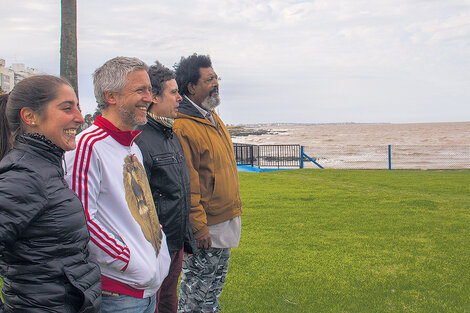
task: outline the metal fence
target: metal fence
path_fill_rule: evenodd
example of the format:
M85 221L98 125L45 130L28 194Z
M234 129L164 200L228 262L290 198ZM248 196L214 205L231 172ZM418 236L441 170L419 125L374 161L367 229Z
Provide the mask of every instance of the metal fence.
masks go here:
M470 146L464 145L369 145L327 146L274 145L260 145L234 144L235 153L237 164L243 164L267 168L320 168L345 169L470 169Z
M301 145L254 145L234 143L235 156L238 165L248 165L266 168L300 168Z
M348 145L346 146L314 146L304 147L305 153L325 168L344 169L421 169L425 170L432 169L470 169L470 146L464 145L374 145ZM316 168L318 167L310 162L304 162L304 167L309 167Z
M236 162L237 162L237 165L249 165L254 166L255 159L254 156L254 145L245 144L233 143Z

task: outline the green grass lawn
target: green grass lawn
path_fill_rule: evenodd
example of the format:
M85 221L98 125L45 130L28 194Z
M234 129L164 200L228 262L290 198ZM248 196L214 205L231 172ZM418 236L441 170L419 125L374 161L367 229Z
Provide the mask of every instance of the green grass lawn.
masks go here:
M221 300L224 312L447 312L470 312L470 171L419 171L323 170L306 169L263 173L240 173L240 183L243 205L241 246L232 250L230 269Z
M263 173L240 173L240 185L243 204L242 237L239 248L233 249L228 277L221 299L224 312L470 312L470 171L419 171L323 170L306 169Z

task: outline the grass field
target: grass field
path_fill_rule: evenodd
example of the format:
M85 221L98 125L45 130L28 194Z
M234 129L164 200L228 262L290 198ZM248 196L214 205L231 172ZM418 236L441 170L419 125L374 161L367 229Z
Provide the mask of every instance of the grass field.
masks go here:
M435 171L311 170L306 169L263 173L239 173L243 206L241 246L232 250L230 269L221 300L224 312L470 312L470 171Z
M311 170L306 169L263 173L240 173L240 183L243 205L241 246L233 250L228 277L221 299L224 312L432 312L470 312L470 171L431 171Z

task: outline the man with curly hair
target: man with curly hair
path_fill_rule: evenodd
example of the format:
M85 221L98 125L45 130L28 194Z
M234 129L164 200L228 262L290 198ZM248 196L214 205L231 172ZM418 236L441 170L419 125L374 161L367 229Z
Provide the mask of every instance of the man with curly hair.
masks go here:
M198 249L195 253L183 259L183 272L181 278L178 312L216 312L221 310L219 299L227 274L231 248L238 246L241 232L241 202L239 192L238 175L231 138L223 122L214 110L220 103L219 92L219 79L214 70L209 56L194 54L186 58L182 57L179 63L175 66L176 78L183 97L178 110L178 115L175 121L174 130L181 142L190 173L191 200L190 221Z

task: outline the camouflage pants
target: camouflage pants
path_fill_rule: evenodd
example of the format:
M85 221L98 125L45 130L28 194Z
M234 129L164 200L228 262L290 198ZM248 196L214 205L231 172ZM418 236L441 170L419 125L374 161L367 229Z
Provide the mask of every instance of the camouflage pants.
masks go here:
M206 250L200 249L198 253L183 259L182 272L180 286L178 308L178 312L217 312L222 310L218 300L222 290L227 275L231 248L211 248Z

